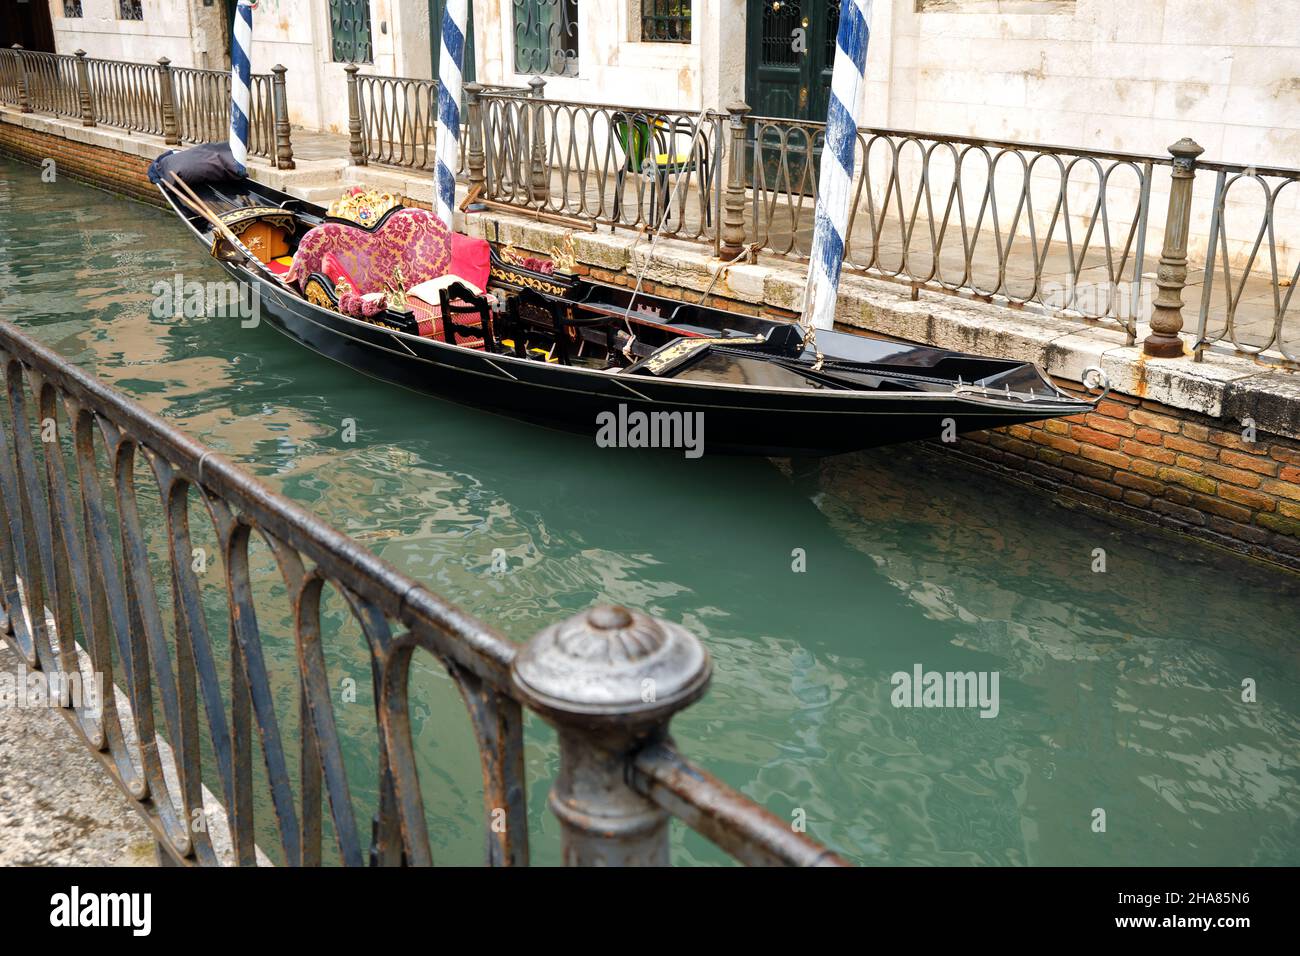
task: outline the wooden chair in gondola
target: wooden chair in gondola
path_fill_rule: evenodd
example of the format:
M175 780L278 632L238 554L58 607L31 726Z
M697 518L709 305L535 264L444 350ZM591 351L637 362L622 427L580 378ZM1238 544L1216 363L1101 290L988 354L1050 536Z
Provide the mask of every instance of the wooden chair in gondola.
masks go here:
M572 365L575 354L581 354L584 329L603 326L605 334L603 345L607 355L615 352L616 320L606 315L575 316L572 303L549 298L533 290L524 290L510 300L507 322L511 329L514 355L525 358L529 357L529 342L539 337L554 344L548 353L552 359L564 365Z
M439 290L440 308L439 324L442 338L448 345L460 345L472 348L481 348L492 353L499 353L501 349L493 328L491 314L486 300L458 281ZM472 320L471 316L477 316L477 321Z

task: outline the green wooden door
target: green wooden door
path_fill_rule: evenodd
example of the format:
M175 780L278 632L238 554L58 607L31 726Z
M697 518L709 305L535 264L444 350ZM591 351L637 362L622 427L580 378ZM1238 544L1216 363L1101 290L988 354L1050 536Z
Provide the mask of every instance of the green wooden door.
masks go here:
M432 75L435 80L438 76L441 46L441 26L446 0L429 0ZM474 29L473 0L467 0L467 21L466 40L463 65L463 81L467 83L475 80Z
M754 115L806 120L825 121L841 0L750 0L747 30L746 97Z
M751 0L747 26L746 95L753 115L824 123L826 118L841 0ZM785 141L784 167L779 133L771 129L765 133L760 155L766 186L796 193L811 193L820 143L813 148L813 169L808 168L806 139L793 133Z

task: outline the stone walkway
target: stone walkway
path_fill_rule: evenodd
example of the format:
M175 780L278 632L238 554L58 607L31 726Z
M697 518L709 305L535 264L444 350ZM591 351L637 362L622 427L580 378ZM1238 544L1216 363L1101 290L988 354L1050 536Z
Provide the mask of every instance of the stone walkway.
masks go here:
M51 709L0 707L0 866L154 866L154 843L147 827L61 715ZM22 660L5 638L0 638L0 672L16 674Z

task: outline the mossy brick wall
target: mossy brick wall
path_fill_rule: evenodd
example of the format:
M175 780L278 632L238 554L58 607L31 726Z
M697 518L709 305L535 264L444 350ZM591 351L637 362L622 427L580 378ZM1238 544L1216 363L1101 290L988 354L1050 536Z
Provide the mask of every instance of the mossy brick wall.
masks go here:
M57 135L29 129L10 123L0 122L0 153L39 166L47 159L55 160L57 174L87 183L156 206L163 206L163 201L156 188L148 181L146 173L149 163L148 159L99 146L69 140Z
M1098 509L1170 528L1300 570L1300 442L1256 431L1252 441L1229 423L1151 401L1112 393L1092 413L960 436L947 452L1024 477ZM1078 384L1058 380L1061 387L1078 393Z

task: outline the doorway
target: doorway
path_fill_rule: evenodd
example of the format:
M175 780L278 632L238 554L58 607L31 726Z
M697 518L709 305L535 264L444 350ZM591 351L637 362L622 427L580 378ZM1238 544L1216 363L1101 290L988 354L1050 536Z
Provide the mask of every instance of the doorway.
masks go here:
M7 48L20 43L26 50L53 53L55 49L49 0L17 0L0 4L0 47Z
M828 106L841 0L751 0L747 22L746 97L752 115L802 121L825 122ZM812 195L821 148L820 133L812 143L796 129L783 138L780 129L766 129L760 143L750 142L749 149L757 149L765 188L778 189L792 195ZM747 163L748 175L752 181L754 165Z
M747 19L746 100L755 115L824 122L827 110L841 4L840 0L751 0L750 15Z

